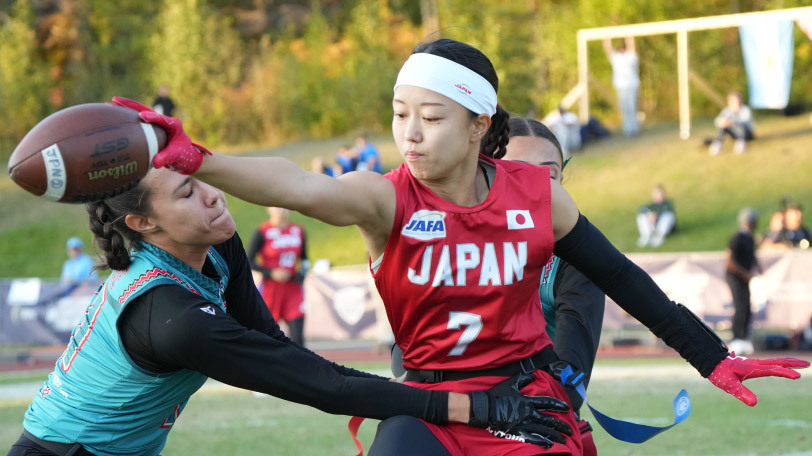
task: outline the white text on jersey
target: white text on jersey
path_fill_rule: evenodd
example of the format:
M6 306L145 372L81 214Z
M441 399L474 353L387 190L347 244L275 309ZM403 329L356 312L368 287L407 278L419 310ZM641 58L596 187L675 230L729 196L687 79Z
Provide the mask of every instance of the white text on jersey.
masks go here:
M500 268L495 243L486 243L481 247L471 243L457 244L453 246L443 245L439 253L439 260L433 261L434 245L425 246L419 270L411 268L407 269L409 282L419 285L426 285L431 278L431 286L467 286L467 271L479 269L479 279L477 285L482 286L490 286L511 285L522 280L525 267L527 263L527 241L517 242L503 242L503 264ZM451 249L455 249L455 261L456 269L452 268Z
M274 237L266 236L266 237L271 243L272 248L276 249L293 248L301 246L301 239L300 235L291 233L292 234L278 234Z

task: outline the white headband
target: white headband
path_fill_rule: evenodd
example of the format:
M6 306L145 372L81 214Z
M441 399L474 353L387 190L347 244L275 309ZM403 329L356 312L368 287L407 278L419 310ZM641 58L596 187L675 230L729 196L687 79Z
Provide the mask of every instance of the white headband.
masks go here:
M401 68L394 88L404 85L420 87L444 95L477 114L485 114L492 116L496 113L497 97L494 88L487 80L469 68L442 57L425 53L415 53L410 56Z

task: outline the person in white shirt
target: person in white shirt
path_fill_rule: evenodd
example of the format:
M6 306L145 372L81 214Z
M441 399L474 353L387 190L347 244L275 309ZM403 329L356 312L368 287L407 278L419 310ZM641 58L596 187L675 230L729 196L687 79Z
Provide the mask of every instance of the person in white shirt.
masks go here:
M743 103L742 93L734 92L727 95L727 105L713 121L717 129L717 135L710 145L709 151L711 155L718 155L721 151L723 142L725 135L729 135L735 140L734 149L739 155L746 150L746 142L754 139L753 128L753 118L751 109Z
M576 114L565 110L561 105L558 110L549 116L546 120L550 130L552 131L562 147L565 157L569 156L572 152L580 149L582 145L581 125Z
M624 42L618 49L614 49L610 39L604 39L603 44L604 50L611 64L613 73L612 82L616 90L623 123L623 135L628 136L637 136L639 132L639 125L637 119L637 113L638 95L640 82L639 75L639 61L633 37L626 37Z

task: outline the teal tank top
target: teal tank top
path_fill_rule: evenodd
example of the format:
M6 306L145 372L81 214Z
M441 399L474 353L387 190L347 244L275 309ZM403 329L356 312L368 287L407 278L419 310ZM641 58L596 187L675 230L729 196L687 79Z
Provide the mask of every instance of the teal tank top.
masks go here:
M546 331L551 339L555 341L556 325L555 307L554 284L560 262L560 258L556 256L552 256L550 260L545 267L543 271L541 283L539 289L539 294L546 323Z
M24 428L40 439L64 443L81 443L86 449L99 456L130 455L158 455L165 444L168 433L192 394L204 384L206 377L198 372L186 370L165 374L151 373L135 365L123 347L116 325L117 320L125 306L138 296L158 285L170 284L183 287L225 310L224 293L228 280L227 264L213 248L208 249L207 259L216 269L219 280L212 280L161 249L141 242L133 252L131 265L127 271L114 271L99 288L73 332L66 349L25 414Z

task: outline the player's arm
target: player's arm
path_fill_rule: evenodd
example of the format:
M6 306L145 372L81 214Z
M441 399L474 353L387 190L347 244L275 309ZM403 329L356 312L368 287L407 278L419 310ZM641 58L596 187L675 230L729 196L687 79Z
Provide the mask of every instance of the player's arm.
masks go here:
M275 337L244 327L218 307L175 286L169 285L155 288L138 306L150 309L146 313L137 308L129 314L125 323L150 329L140 333L150 363L141 367L162 372L189 369L236 387L262 392L288 400L309 405L333 413L359 414L370 417L379 417L374 411L374 402L397 396L403 404L387 404L399 412L412 415L419 414L416 409L430 401L430 396L408 390L399 395L390 391L380 391L382 385L400 386L371 374L366 374L362 377L347 376L335 368L334 364L289 342L283 335ZM144 360L143 350L130 343L124 344L135 361ZM361 400L364 390L369 391L369 399ZM380 407L386 411L387 403Z
M569 409L565 402L551 397L522 396L518 389L532 381L532 376L511 378L488 390L465 394L418 389L369 374L363 377L345 375L331 362L294 344L245 328L218 307L178 286L167 285L154 288L140 297L140 312L129 313L125 321L119 323L120 332L127 333L130 327L135 337L124 336L125 346L134 361L147 359L148 365L140 364L143 368L159 372L172 372L182 369L193 370L232 386L262 392L290 401L312 406L328 413L383 419L398 415L412 416L437 424L456 422L523 435L532 443L547 446L553 440L564 442L561 433L572 434L568 425L552 417L539 415L541 411L565 411Z
M562 238L572 230L578 220L580 214L576 204L568 193L559 182L555 180L551 180L551 207L554 237L556 241Z
M614 50L612 46L612 44L611 40L612 39L606 38L602 40L602 46L605 53L607 57L611 58L611 55Z
M239 237L236 233L231 239L214 247L227 263L229 274L229 282L224 294L227 305L227 313L242 326L250 330L257 331L284 343L289 343L300 350L313 354L308 349L295 343L286 336L268 309L252 280L250 268ZM343 375L365 377L377 377L370 374L333 363L333 368Z
M630 52L632 53L636 53L636 47L635 40L633 36L630 36L625 38L626 49Z
M377 258L383 251L394 221L395 205L395 191L393 185L384 177L374 172L349 173L339 179L333 179L323 174L303 170L287 159L275 157L235 157L211 153L203 146L193 143L183 130L180 120L158 114L140 103L114 97L113 103L139 111L140 118L146 122L163 128L167 135L167 145L151 160L155 167L169 167L185 174L195 174L200 179L246 201L265 206L277 206L299 211L305 215L336 226L357 225L361 231L371 255Z
M394 187L386 178L375 172L350 172L336 179L325 175L304 170L287 159L276 157L237 157L219 154L206 157L194 176L226 192L246 201L263 206L276 206L288 208L335 226L358 225L363 228L373 228L384 224L386 220L392 221L394 217Z
M731 357L724 343L711 329L686 307L672 302L656 284L649 275L621 253L582 215L574 216L573 211L577 214L575 204L563 188L552 181L552 209L556 241L554 253L575 267L625 310L648 328L668 345L673 348L703 376L709 378L715 385L751 406L755 405L757 400L755 395L742 385L740 381L758 376L778 376L788 378L799 378L801 374L791 369L809 366L808 362L790 358L785 359L755 360ZM573 219L576 223L568 230L563 232ZM564 220L556 222L555 218L561 216Z

